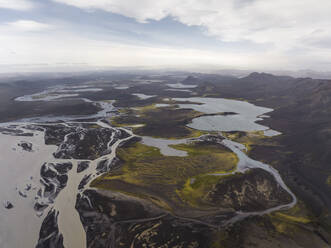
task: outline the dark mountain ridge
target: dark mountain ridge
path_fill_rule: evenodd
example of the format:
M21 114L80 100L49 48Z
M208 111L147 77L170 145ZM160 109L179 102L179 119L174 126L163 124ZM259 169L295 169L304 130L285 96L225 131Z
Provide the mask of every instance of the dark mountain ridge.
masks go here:
M296 78L285 76L276 76L271 74L255 72L245 77L229 81L221 76L209 81L205 80L205 83L213 87L211 97L221 97L239 99L243 99L260 106L264 106L274 108L273 112L268 113L271 117L260 122L284 134L274 138L280 146L272 151L280 157L279 161L275 162L262 151L264 148L258 146L253 148L251 153L258 160L266 161L274 165L282 174L288 183L300 197L306 201L308 205L313 205L313 209L317 215L321 215L325 211L329 212L331 209L331 187L327 182L331 172L331 80L304 78Z

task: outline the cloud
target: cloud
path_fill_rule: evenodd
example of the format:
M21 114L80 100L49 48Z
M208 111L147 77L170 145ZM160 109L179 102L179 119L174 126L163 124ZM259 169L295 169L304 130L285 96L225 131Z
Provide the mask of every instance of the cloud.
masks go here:
M16 10L20 11L24 11L32 9L35 7L35 4L28 0L0 0L0 8Z
M10 22L6 24L7 28L9 28L14 31L23 32L35 32L44 31L51 28L52 26L48 24L43 23L31 20L18 20L14 22Z
M54 1L84 9L91 11L97 9L123 15L135 19L140 22L147 22L150 20L159 20L167 16L171 16L178 21L189 26L200 26L205 28L207 35L214 36L223 41L233 42L242 41L249 41L260 44L265 43L273 43L276 49L284 50L303 45L312 46L312 43L300 44L303 39L309 34L313 35L315 30L319 29L328 30L331 25L330 11L331 7L331 1L327 0L319 0L317 4L315 0L280 0L276 1L256 0L226 0L222 1L216 0L184 0L180 1L174 0L164 0L160 1L150 0L142 0L134 2L130 0L52 0Z
M331 0L319 0L318 4L312 0L279 0L275 1L257 0L162 0L158 1L152 0L51 0L65 5L53 4L46 0L41 6L58 9L42 9L29 13L24 13L26 20L19 20L12 22L13 17L0 25L0 54L5 55L0 58L0 63L16 63L17 61L27 63L86 63L91 65L110 66L177 66L200 64L249 69L301 69L305 68L329 70L331 53L331 18L329 12L331 8ZM0 8L9 3L31 3L23 0L0 0ZM80 11L78 16L73 8L66 8L68 4L87 11L86 16ZM132 18L131 20L99 12L100 10ZM186 25L182 36L177 34L179 23ZM192 46L185 40L193 39L200 44ZM138 35L127 35L129 29L136 31ZM165 20L161 22L157 21L169 17L177 21ZM113 19L116 24L108 25ZM176 44L176 39L180 41L180 46ZM42 24L36 20L43 20Z
M141 0L138 2L134 2L126 0L120 1L122 0L97 0L93 1L87 0L53 0L53 1L69 5L88 10L99 9L106 11L123 15L129 17L133 18L140 22L145 22L150 19L151 20L159 20L169 15L172 6L176 5L176 1L172 0L161 1L145 0Z
M229 68L258 70L287 69L289 70L306 68L308 60L311 64L310 69L325 69L330 66L329 59L331 56L331 52L327 53L323 51L310 51L298 56L285 55L272 51L265 52L261 54L255 52L249 51L238 53L231 51L218 51L199 49L134 45L103 40L78 36L71 33L62 33L54 32L25 34L21 32L19 33L3 33L0 37L0 55L0 73L4 65L31 64L45 64L55 66L63 62L75 64L85 63L88 66L134 67L167 68L203 70L213 68Z
M231 65L237 68L245 68L246 63L254 67L266 66L266 62L261 60L256 56L248 56L248 54L239 54L235 55L230 52L217 52L198 49L182 48L168 48L122 44L114 42L90 39L74 36L68 33L55 33L27 36L20 34L7 34L0 36L0 52L3 56L0 57L0 65L11 64L38 64L43 63L51 65L55 65L63 62L70 63L84 63L93 66L111 66L115 67L138 66L161 68L161 67L182 68L194 65L203 65L226 66ZM272 64L277 63L283 63L282 58L278 58L270 54Z

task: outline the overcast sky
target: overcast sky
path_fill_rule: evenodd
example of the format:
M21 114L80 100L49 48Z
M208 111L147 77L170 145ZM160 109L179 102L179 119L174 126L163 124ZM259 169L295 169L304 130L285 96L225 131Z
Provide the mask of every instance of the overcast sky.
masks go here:
M251 69L261 70L265 69L296 70L300 69L331 70L331 0L179 0L0 0L0 71L9 68L18 68L22 66L40 65L61 66L68 64L76 66L126 66L167 67L173 68L213 66L222 68Z

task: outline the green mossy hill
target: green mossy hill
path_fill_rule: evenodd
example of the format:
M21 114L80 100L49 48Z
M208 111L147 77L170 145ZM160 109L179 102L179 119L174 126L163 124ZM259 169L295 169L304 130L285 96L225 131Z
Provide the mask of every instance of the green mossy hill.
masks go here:
M182 138L197 137L204 133L187 127L185 126L192 121L191 120L203 114L190 109L179 109L172 105L168 107L162 107L158 108L153 105L155 104L139 108L123 110L121 115L116 117L112 120L112 124L116 126L134 125L139 124L143 124L143 126L134 129L134 133L143 136L150 136L160 138L166 138L177 139Z
M189 144L183 144L171 146L174 148L187 151L188 155L185 157L165 156L160 153L159 149L139 143L130 144L117 150L117 156L123 165L118 170L107 174L98 178L92 182L92 186L107 189L118 191L149 199L157 203L163 207L173 209L177 207L183 207L187 206L187 199L181 199L181 192L188 180L210 173L220 173L232 171L236 167L237 161L235 154L220 144L212 144L204 142L197 142ZM196 207L203 207L198 205Z
M253 216L242 221L236 223L228 228L215 233L211 247L216 248L247 247L247 248L266 247L274 248L281 247L305 248L316 247L329 247L331 235L329 230L317 224L317 220L303 202L299 200L295 206L291 209L274 212L270 214L262 216Z
M304 204L302 201L298 201L296 205L292 208L287 210L280 211L273 213L270 214L271 220L275 223L284 223L299 224L303 224L315 222L317 220L309 210ZM280 226L279 226L281 230L282 227ZM282 226L284 227L285 225Z
M331 176L330 174L327 178L326 183L328 185L331 187Z
M247 153L250 154L254 148L256 146L269 147L267 148L273 149L279 146L273 138L264 135L264 131L240 132L242 131L234 131L230 132L223 132L223 134L226 138L231 140L245 145L247 149Z
M268 216L257 216L248 218L229 227L215 233L211 246L211 248L231 248L235 247L256 248L266 248L264 247L273 248L306 248L317 247L319 248L330 247L328 243L328 234L317 227L309 224L296 224L280 220L276 222Z

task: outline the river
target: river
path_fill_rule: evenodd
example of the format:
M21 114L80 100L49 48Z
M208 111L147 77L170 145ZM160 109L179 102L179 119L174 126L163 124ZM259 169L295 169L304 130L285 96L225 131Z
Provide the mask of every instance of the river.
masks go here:
M89 176L91 180L99 174L97 167L101 161L106 160L109 166L115 157L117 147L122 142L131 138L135 135L129 130L120 128L114 128L100 119L111 117L110 111L114 110L111 101L105 101L93 102L88 99L81 99L98 105L101 109L97 114L89 116L61 117L42 117L27 119L14 123L2 123L0 128L9 130L0 132L1 165L0 170L0 200L5 203L9 202L13 204L13 209L0 208L0 247L6 248L19 247L34 247L38 241L40 228L44 217L51 210L55 210L58 214L58 227L63 238L65 248L86 248L86 234L75 206L77 195L89 188L90 181L84 187L79 189L80 181ZM57 125L59 120L66 121L60 125L67 126L78 124L93 124L103 128L112 130L112 136L108 143L109 153L90 161L89 167L81 173L77 172L78 163L87 160L71 159L55 159L52 154L57 150L57 146L51 145L45 145L44 130L36 129L32 130L31 127L38 127L42 124L49 125ZM266 113L272 111L272 109L255 106L246 102L223 99L199 98L182 98L173 100L198 102L203 104L180 104L179 108L191 108L204 113L235 112L237 115L200 117L193 120L189 126L200 130L215 131L236 131L269 130L269 135L279 135L278 131L272 131L267 127L256 123ZM235 172L243 172L252 168L260 168L272 174L279 185L291 195L293 202L260 212L238 212L236 216L228 221L229 224L251 215L260 215L291 207L296 204L296 197L286 185L277 170L268 165L249 158L244 151L246 146L224 138L222 144L232 150L238 156L239 161ZM53 202L42 195L38 197L38 191L42 188L40 172L41 164L46 163L72 163L72 169L67 172L68 180L66 186L61 190ZM164 155L179 156L186 156L185 152L176 150L167 146L171 144L185 143L186 140L168 141L146 137L142 137L145 144L158 147ZM49 91L44 91L39 94L20 97L16 100L23 101L54 100L58 100L69 96L65 94L61 95L62 87L58 91L52 90L51 97L47 95ZM47 203L48 207L41 211L34 211L33 206L36 200ZM32 144L32 151L25 151L18 144L23 141ZM115 134L122 130L129 134L127 138L116 139ZM88 118L98 119L98 121L81 122L78 120ZM82 88L76 88L74 92L86 91ZM25 136L16 136L15 131ZM92 92L100 89L91 88ZM24 223L29 223L28 229Z

